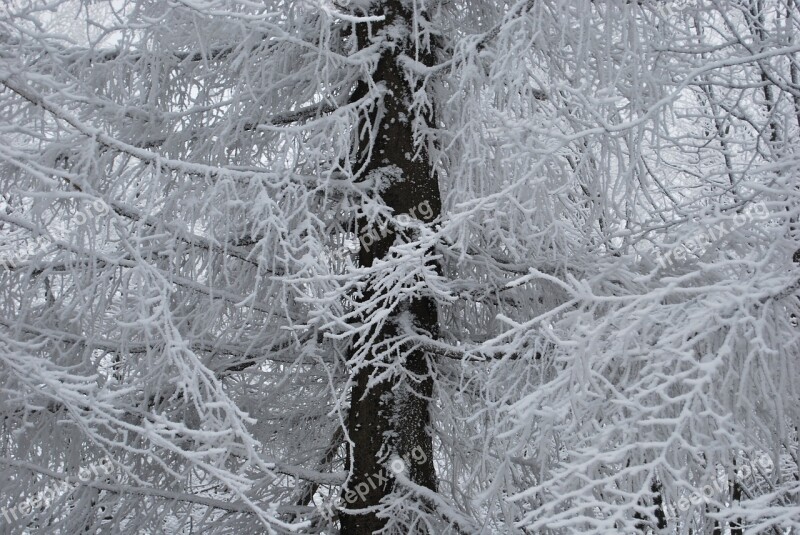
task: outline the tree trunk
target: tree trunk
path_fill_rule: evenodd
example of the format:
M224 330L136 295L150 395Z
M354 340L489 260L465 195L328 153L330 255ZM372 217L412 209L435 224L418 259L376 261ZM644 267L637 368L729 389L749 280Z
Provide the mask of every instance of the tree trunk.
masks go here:
M415 351L405 359L405 369L420 382L398 384L398 379L386 380L367 389L369 378L376 371L373 366L364 367L356 374L347 426L352 443L350 477L343 491L344 505L347 509L361 509L377 505L393 488L392 472L386 468L393 455L405 460L405 475L417 484L436 490L436 477L433 462L429 404L433 390L425 352ZM429 222L441 214L441 201L438 183L426 151L422 151L412 160L417 151L413 141L413 118L410 108L412 90L397 60L399 55L407 52L414 58L413 45L405 35L394 47L386 47L372 76L373 83L384 85L388 90L379 109L370 119L378 134L367 162L367 139L359 138L359 154L366 173L388 167L399 168L402 177L382 192L384 202L394 210L394 215L405 214ZM371 14L385 15L385 21L372 25L360 24L356 31L359 48L363 49L389 25L405 25L410 36L413 13L399 0L390 0L379 5L373 4ZM362 245L358 260L362 266L369 267L378 259L386 257L397 236L402 234L402 229L360 220L359 231L375 238L368 249ZM401 307L417 327L425 330L433 337L438 336L438 315L435 301L431 297L421 296ZM362 514L343 512L341 519L341 532L348 535L370 534L386 525L386 521L372 512ZM378 334L376 344L397 335L397 311ZM367 90L363 81L353 98L360 98ZM375 296L374 290L367 288L362 299L367 300ZM428 51L420 61L430 63L434 55ZM399 355L379 356L371 350L371 358L399 358ZM424 203L426 210L418 209Z

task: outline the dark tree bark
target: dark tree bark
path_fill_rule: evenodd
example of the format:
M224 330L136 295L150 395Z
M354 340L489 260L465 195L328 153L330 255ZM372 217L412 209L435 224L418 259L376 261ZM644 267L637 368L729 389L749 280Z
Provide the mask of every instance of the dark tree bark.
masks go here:
M653 495L652 502L655 507L655 524L643 514L639 512L634 513L634 517L641 522L636 525L638 532L643 533L647 533L655 527L659 529L665 529L667 526L667 517L665 511L662 492L663 488L660 482L654 479L651 484L650 489ZM644 499L640 499L638 505L644 505L648 502Z
M733 468L732 489L731 501L738 505L742 497L742 488L738 477L736 477L736 460L734 457L733 462ZM730 531L731 535L743 535L744 531L742 527L742 519L740 518L730 522Z
M361 509L377 505L393 488L392 472L386 466L392 455L406 460L406 476L416 483L433 490L436 484L430 423L430 400L434 392L425 351L417 350L406 357L405 368L416 381L387 380L368 389L367 384L376 367L367 366L357 372L351 395L351 407L347 424L349 437L352 442L350 477L343 491L344 504L347 509ZM382 168L399 168L402 179L392 183L381 195L395 215L404 214L430 222L441 214L440 189L426 150L418 151L413 142L413 116L410 110L412 90L397 59L403 52L414 58L413 43L405 39L385 48L372 77L373 82L389 89L377 113L370 120L379 133L371 149L371 157L367 161L367 139L358 139L359 156L366 175ZM401 0L373 3L372 13L386 16L384 22L358 25L356 32L359 48L365 48L390 25L405 25L410 36L413 13ZM359 255L360 265L370 268L377 259L385 258L397 238L407 238L403 229L362 219L358 226L361 232L376 238L367 250L363 245ZM438 315L435 301L431 297L420 296L411 300L401 308L411 319L416 328L425 330L433 337L438 337ZM348 535L370 534L384 526L386 521L371 512L361 514L344 512L341 516L341 532ZM388 358L377 355L382 342L399 334L396 319L400 313L395 313L377 337L372 358ZM422 61L432 65L433 52L420 52ZM359 99L367 89L363 81L352 97ZM362 299L369 299L375 295L373 289L367 288ZM422 203L427 203L424 211L418 210ZM434 118L426 117L430 125Z

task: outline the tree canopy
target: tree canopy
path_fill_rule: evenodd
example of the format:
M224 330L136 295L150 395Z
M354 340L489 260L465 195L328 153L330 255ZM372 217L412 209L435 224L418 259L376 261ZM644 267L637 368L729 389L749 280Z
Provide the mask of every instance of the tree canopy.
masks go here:
M800 527L798 308L799 287L800 7L794 0L348 0L9 0L0 11L0 472L0 533L366 533L493 534L646 533L795 533Z

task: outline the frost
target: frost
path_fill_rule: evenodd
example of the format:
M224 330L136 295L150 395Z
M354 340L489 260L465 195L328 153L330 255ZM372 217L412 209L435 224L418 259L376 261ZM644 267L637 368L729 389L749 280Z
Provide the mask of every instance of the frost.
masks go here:
M720 2L302 1L65 2L7 2L0 17L0 406L4 486L0 510L2 533L337 533L345 516L351 482L369 496L386 477L386 495L366 514L383 522L384 533L474 534L689 533L796 533L800 528L798 446L800 200L798 177L800 10L787 0ZM389 431L368 420L349 427L360 394L376 393L392 415ZM356 483L352 452L370 446L380 471ZM78 474L108 456L115 469L89 485ZM73 486L27 516L17 514L55 485ZM422 456L434 464L435 484L422 484ZM414 388L430 384L430 400Z

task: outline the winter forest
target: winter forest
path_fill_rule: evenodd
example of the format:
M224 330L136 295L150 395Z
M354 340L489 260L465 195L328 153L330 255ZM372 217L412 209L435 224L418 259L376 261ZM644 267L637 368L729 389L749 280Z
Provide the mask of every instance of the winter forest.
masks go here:
M799 0L5 0L0 8L0 534L337 535L800 534L800 4Z

